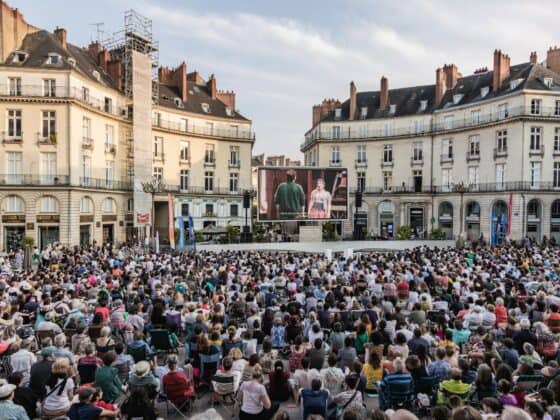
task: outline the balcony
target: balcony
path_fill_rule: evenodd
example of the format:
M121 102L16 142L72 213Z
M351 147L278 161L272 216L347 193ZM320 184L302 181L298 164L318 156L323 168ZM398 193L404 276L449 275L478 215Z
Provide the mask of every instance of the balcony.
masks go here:
M236 161L229 160L228 163L229 168L240 168L240 161L238 160L234 160Z
M105 145L105 153L110 154L111 154L115 155L117 151L116 146L115 144L107 143Z
M23 132L9 134L7 131L3 131L2 134L2 143L9 144L21 144L23 140Z
M441 164L448 163L453 163L454 159L452 154L441 154L440 157L440 162Z
M544 155L544 144L541 144L539 148L531 148L529 151L529 156L538 156L543 157Z
M50 133L50 135L43 135L43 133L37 133L37 144L40 145L48 145L55 146L57 143L57 134L55 131L54 133Z
M167 130L196 135L215 137L230 138L255 141L255 133L249 130L240 127L236 129L232 128L227 128L211 127L203 125L198 126L193 124L185 124L179 121L162 120L161 118L154 117L152 120L152 127Z
M503 158L507 158L508 154L507 148L494 148L493 151L493 155L494 159Z
M185 165L190 165L191 161L190 159L190 155L185 154L181 153L179 159L179 163Z
M215 159L205 159L204 162L204 166L207 167L215 167L216 165Z
M340 167L341 165L342 164L340 160L332 160L329 162L329 166L334 167Z
M195 186L189 185L187 190L181 187L181 185L175 184L165 181L163 181L156 186L156 192L161 193L186 193L200 195L228 195L237 196L241 195L246 191L252 191L252 187L246 188L239 188L235 191L231 191L228 187L218 187L214 186L211 190L207 190L204 186Z
M553 156L556 157L560 156L560 147L556 148L554 148L553 151Z
M99 189L110 190L132 190L132 183L128 181L118 180L111 180L99 178L84 177L80 177L79 186L87 188Z
M133 159L134 157L134 148L132 147L128 147L127 150L127 158L129 159Z
M153 160L156 161L164 161L164 154L162 153L154 153L153 156Z
M355 167L358 168L363 168L367 167L367 160L365 159L357 159L355 162Z
M420 166L424 164L424 161L422 156L416 157L412 156L410 160L411 161L411 165L416 165Z
M69 185L69 177L66 175L51 175L29 174L4 174L0 176L0 185L5 185L9 186L13 185L22 186L65 186Z
M473 152L469 151L468 150L466 156L466 160L467 162L476 161L480 161L481 157L480 156L480 152L478 151Z
M394 161L395 160L391 159L390 160L382 158L381 161L381 166L382 168L389 167L393 167L394 165Z
M85 137L82 138L82 148L85 149L92 150L94 145L94 141L92 138L83 136Z

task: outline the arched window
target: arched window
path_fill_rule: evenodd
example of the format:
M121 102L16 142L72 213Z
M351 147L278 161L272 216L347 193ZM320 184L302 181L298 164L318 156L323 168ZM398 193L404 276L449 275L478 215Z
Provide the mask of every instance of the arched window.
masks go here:
M114 199L110 198L106 198L103 202L103 204L102 208L104 213L116 213L116 204Z
M94 209L94 206L93 201L90 197L86 196L81 198L80 205L80 213L93 213Z
M40 213L58 213L58 201L55 197L49 196L45 196L40 199L40 206L39 204Z
M14 195L9 195L11 196L6 197L5 206L5 211L8 213L22 213L25 211L25 207L23 199L18 196Z

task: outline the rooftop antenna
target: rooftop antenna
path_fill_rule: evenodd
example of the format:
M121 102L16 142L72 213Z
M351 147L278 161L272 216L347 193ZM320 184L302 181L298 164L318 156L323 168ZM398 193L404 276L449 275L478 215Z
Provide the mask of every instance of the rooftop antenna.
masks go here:
M102 29L104 25L104 22L99 22L95 23L91 23L90 26L95 26L96 28L96 41L101 41L102 37L102 36L104 33L103 29Z

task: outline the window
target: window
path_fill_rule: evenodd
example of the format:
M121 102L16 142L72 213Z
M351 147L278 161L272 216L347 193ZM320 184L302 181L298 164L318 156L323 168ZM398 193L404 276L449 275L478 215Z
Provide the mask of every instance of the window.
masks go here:
M104 100L104 111L108 113L112 113L112 99L108 97L105 97Z
M238 182L239 174L237 173L230 173L229 178L229 191L232 193L237 193L238 191Z
M542 128L540 127L531 127L530 136L530 150L535 151L537 151L541 149L541 136Z
M391 191L392 187L392 172L386 171L384 171L383 174L383 187L384 191Z
M391 123L385 123L384 126L384 136L389 136L393 135L393 124Z
M91 198L87 197L82 197L80 201L80 213L91 213L93 210L93 206Z
M238 217L239 215L239 206L236 204L230 204L230 217Z
M213 144L206 144L205 147L204 163L207 164L214 164L215 162L215 148Z
M22 138L22 110L8 110L8 139L18 139L18 140Z
M190 157L189 150L190 143L187 141L181 141L180 144L180 160L183 161L189 161Z
M468 167L468 181L469 185L477 185L479 182L479 170L478 166L472 166Z
M453 143L452 139L443 139L442 142L442 159L445 160L449 160L453 159Z
M335 139L339 139L341 134L340 126L333 126L332 129L332 138Z
M472 125L476 125L480 123L480 110L473 110L475 111L471 111L471 123Z
M88 117L83 117L82 130L83 137L84 141L90 142L91 140L91 121Z
M42 138L48 140L56 140L56 116L55 111L42 111Z
M45 97L55 97L56 95L56 80L54 79L44 79L43 82L43 93Z
M163 168L161 167L154 167L153 170L153 178L159 183L161 183L163 179Z
M190 214L189 211L189 203L182 203L181 206L181 215L184 216L188 216Z
M206 192L211 192L213 191L213 187L214 181L213 183L214 177L214 173L211 171L205 171L204 182L205 193Z
M497 132L497 150L499 153L503 153L507 152L507 130L500 130L498 131Z
M201 105L202 111L206 113L210 113L210 105L206 103L202 103Z
M508 117L509 116L508 109L508 103L503 103L498 106L498 118L500 119L504 119Z
M331 162L329 163L336 165L340 164L340 148L337 146L332 146L331 149Z
M413 123L413 133L416 134L424 132L424 121L422 120L415 120Z
M47 64L56 65L60 63L61 61L61 57L59 54L55 53L49 53L48 56L47 60Z
M357 163L363 164L367 162L366 149L366 145L358 145L357 148L357 158L356 156Z
M154 125L158 127L161 127L162 121L162 117L161 113L157 112L155 112L154 115Z
M427 105L428 101L426 100L421 100L420 103L420 111L425 111L427 109Z
M6 164L7 180L8 184L18 184L22 182L22 152L6 152Z
M481 88L480 93L481 98L483 98L487 96L489 92L489 86L486 86Z
M106 124L105 127L105 144L107 149L110 149L114 144L114 139L113 141L114 135L114 128L112 125Z
M89 102L90 100L90 92L89 88L85 87L82 87L82 100L86 102Z
M115 163L113 160L108 160L107 162L106 160L105 175L105 183L107 187L111 187L114 179Z
M461 101L464 95L462 94L454 94L452 100L453 100L453 104L456 105Z
M46 197L42 197L40 200L40 212L43 213L57 213L58 211L58 203L55 197L47 196Z
M134 210L134 202L133 198L129 198L127 201L127 212L133 212Z
M555 102L555 106L554 111L555 116L560 116L560 100L556 100Z
M472 135L474 136L469 136L469 155L472 156L479 156L480 154L480 148L479 135Z
M83 154L82 159L82 176L84 180L86 184L91 177L91 157Z
M239 137L239 126L237 125L230 125L229 135L232 137L237 138Z
M7 200L6 207L6 212L11 213L20 213L24 212L24 204L23 200L19 197L14 195L11 195L7 197L6 202Z
M453 127L453 115L448 115L444 117L444 129L452 129Z
M560 188L560 162L554 162L553 173L553 187L556 188Z
M214 205L210 203L206 203L205 206L205 215L210 217L214 216Z
M531 187L534 188L538 188L540 183L541 173L541 162L536 162L532 161L534 162L530 162L530 175Z
M9 79L9 95L12 96L21 96L21 78L19 77L12 77L10 78Z
M496 164L496 182L499 188L502 189L505 187L506 178L505 177L505 164Z
M105 213L116 213L116 206L115 201L111 198L106 198L103 202L102 207L102 211Z
M239 146L230 146L230 155L229 162L231 166L239 166L239 157L240 151Z
M560 127L556 127L555 129L554 140L553 148L554 152L560 152Z
M392 145L385 144L383 148L383 162L386 163L392 163L393 161L393 152Z
M180 108L184 108L184 105L182 99L178 97L174 98L175 107Z
M367 107L361 107L360 112L360 117L361 119L365 119L367 117L368 109Z
M188 190L189 186L189 171L187 170L181 170L180 173L180 189L183 190Z
M531 106L530 111L532 115L539 115L541 112L541 100L539 99L532 99L531 102Z
M335 117L336 119L340 119L341 117L341 108L336 108L335 111Z
M49 185L53 183L56 175L57 169L57 158L56 153L52 152L40 152L40 165L41 183Z
M157 135L154 139L154 158L161 159L163 158L163 137L159 137Z
M366 185L366 172L360 171L362 172L357 172L357 190L362 192L365 191Z
M179 122L179 127L180 131L187 132L188 130L188 120L185 118L181 118Z
M450 168L446 168L442 169L442 184L443 190L447 192L451 190L452 177Z
M210 122L206 122L206 134L209 135L214 135L214 123Z
M413 155L412 157L414 162L419 162L423 161L423 143L421 142L414 142L413 145Z
M389 113L391 114L395 114L396 110L396 106L398 105L395 104L390 104L389 107Z
M549 77L545 77L543 80L544 83L547 88L551 88L553 85L553 79Z

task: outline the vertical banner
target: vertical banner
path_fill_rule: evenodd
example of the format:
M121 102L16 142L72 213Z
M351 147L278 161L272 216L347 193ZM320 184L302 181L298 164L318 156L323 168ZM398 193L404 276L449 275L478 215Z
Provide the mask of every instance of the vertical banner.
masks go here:
M189 213L188 219L189 227L189 245L196 249L195 242L195 237L193 221L192 217Z
M178 244L178 248L179 250L183 250L185 246L184 235L185 235L184 228L184 220L182 216L178 216L179 232Z
M173 199L171 193L168 193L168 201L169 223L169 237L170 245L172 249L175 249L174 226L174 206Z
M512 215L512 208L513 200L512 195L510 192L509 200L508 211L507 230L506 234L507 234L508 237L511 233Z

